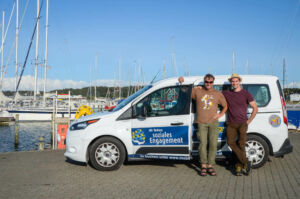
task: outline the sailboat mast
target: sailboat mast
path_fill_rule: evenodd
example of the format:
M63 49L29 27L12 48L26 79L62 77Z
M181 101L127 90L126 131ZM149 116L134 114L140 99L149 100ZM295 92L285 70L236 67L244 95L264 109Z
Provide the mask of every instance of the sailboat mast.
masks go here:
M15 40L17 41L15 41L16 47L15 62L16 66L15 64L16 71L15 69L16 72L15 73L15 90L17 86L18 76L18 43L19 27L19 0L16 0L16 36Z
M184 56L184 75L187 76L187 71L186 62L186 58Z
M89 93L89 101L93 100L92 99L92 65L90 65L90 80Z
M136 59L134 62L134 86L135 84L134 89L134 93L137 92L137 77L136 64Z
M138 77L139 75L138 84L138 91L140 89L142 80L142 75L141 64L139 61L139 67L138 68L139 72L138 75L139 73Z
M95 86L95 93L94 91L95 95L95 103L96 101L96 95L97 97L96 92L96 84L97 76L97 72L98 58L98 54L96 54L95 61L95 83L94 88Z
M122 95L121 84L121 58L119 61L119 98L120 100L122 96L120 95Z
M235 54L233 49L232 56L232 75L234 73L235 69Z
M283 89L287 88L286 87L286 66L285 57L283 57Z
M131 73L130 66L128 70L129 83L128 88L127 97L129 97L131 92Z
M166 67L165 60L163 60L163 71L162 76L164 80L166 77Z
M2 92L3 82L3 64L4 58L3 54L4 48L4 35L5 23L4 25L5 21L4 19L5 17L5 11L3 11L2 22L2 35L1 50L2 48L1 53L1 90Z
M174 38L172 35L171 40L171 54L172 68L172 76L176 75L175 74L175 56L173 44L173 38Z
M113 91L113 97L115 100L116 96L116 68L114 65L114 75L113 88L114 88Z
M270 67L271 75L273 75L273 67L271 62Z
M48 0L46 2L46 36L45 51L44 69L44 88L43 97L44 107L46 104L46 89L47 73L47 56L48 40L48 8L49 4Z
M35 62L35 76L34 93L34 101L36 101L37 89L37 83L38 67L38 55L39 39L39 10L40 6L39 4L39 0L37 0L37 26L36 33L37 31L36 40L36 45Z

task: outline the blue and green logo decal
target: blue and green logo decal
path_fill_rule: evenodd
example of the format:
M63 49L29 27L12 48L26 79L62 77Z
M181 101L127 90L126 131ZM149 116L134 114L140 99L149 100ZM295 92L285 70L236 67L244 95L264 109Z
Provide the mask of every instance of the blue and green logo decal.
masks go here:
M143 131L141 130L143 129L132 129L132 142L135 144L140 145L145 143L145 136Z
M132 141L133 145L188 145L188 126L178 126L176 127L163 127L141 128L132 128L131 133Z

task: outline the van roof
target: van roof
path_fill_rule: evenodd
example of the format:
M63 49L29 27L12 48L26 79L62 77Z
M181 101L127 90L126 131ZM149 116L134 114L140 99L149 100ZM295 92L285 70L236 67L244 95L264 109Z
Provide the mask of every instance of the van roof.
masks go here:
M278 80L278 77L270 75L240 75L240 76L242 79L242 83L266 83L273 82ZM183 76L184 78L184 83L182 84L193 84L197 82L202 82L204 77L205 76ZM155 86L159 84L174 84L178 83L178 81L179 75L178 77L174 77L161 80L153 84L153 86ZM232 77L230 76L232 75L215 75L215 83L229 83L228 78Z

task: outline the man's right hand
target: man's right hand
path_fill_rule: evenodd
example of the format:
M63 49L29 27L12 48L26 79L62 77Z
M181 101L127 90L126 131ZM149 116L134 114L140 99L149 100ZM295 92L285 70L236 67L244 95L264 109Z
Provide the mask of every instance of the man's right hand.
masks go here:
M184 82L184 78L182 76L178 78L179 83L182 84Z

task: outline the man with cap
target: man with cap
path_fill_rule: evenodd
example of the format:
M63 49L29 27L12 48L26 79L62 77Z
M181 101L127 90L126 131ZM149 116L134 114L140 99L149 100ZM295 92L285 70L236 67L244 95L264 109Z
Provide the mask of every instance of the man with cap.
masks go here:
M246 135L248 126L255 117L258 110L256 103L251 93L245 90L241 87L242 78L237 74L232 74L232 76L228 79L232 86L232 90L223 91L223 95L225 96L227 103L228 107L227 118L227 142L234 154L236 159L235 170L236 168L236 175L238 176L242 175L242 169L247 176L251 172L251 168L252 164L251 162L247 160L246 155L245 149L246 141ZM248 104L253 110L249 118L248 119L247 114ZM238 135L238 142L236 142L236 138Z

